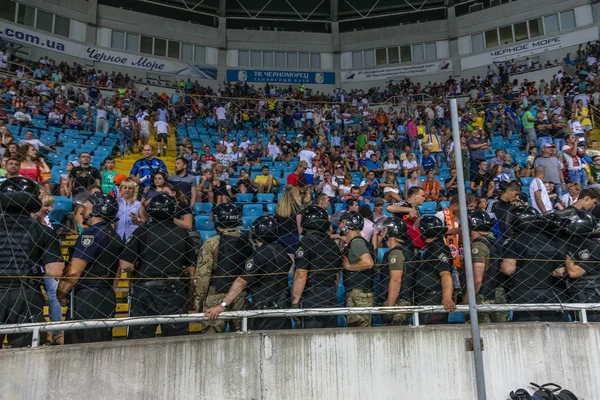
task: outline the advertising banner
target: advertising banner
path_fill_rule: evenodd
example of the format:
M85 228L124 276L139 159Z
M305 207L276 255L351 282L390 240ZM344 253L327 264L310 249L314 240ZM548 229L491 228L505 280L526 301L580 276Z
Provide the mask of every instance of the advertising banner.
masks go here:
M594 41L598 40L598 27L593 27L564 34L527 42L521 42L502 48L476 55L461 58L461 68L464 70L489 65L495 62L499 62L520 59L530 56L567 47L575 46L590 41ZM558 58L565 57L565 53Z
M0 39L21 43L25 45L43 48L67 55L84 59L89 61L123 66L145 70L149 72L189 76L193 76L204 79L216 79L217 72L216 68L206 68L183 62L142 55L138 55L106 49L88 46L59 37L48 35L0 20Z
M335 84L335 73L331 72L312 72L290 71L253 70L227 70L226 79L231 82L247 82L284 83L324 84Z
M451 60L437 61L429 63L410 65L401 65L392 67L365 69L367 70L354 70L342 71L342 83L355 82L373 81L382 80L391 80L406 77L425 75L429 75L446 72L452 75L453 65Z

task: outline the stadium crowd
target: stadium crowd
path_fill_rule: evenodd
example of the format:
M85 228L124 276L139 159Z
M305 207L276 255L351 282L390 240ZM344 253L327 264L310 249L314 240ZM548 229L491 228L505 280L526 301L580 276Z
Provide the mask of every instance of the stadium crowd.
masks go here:
M407 79L380 90L332 94L338 102L326 102L320 93L310 98L302 86L280 92L269 84L257 89L241 83L225 83L214 91L186 81L172 95L135 91L135 78L42 59L29 65L7 64L14 71L0 83L0 102L3 208L15 230L25 224L23 234L40 239L48 250L33 264L46 265L44 281L51 321L60 320L71 290L78 303L74 319L107 318L115 314L114 286L124 272L149 281L135 283L130 316L185 313L189 309L208 313L205 331L224 332L225 320L213 320L224 310L243 310L250 292L252 308L400 305L440 305L452 312L457 302L466 302L459 214L468 211L479 302L494 304L567 301L598 302L589 289L599 281L593 271L577 283L590 270L580 263L599 256L593 236L600 184L600 149L592 136L592 105L600 103L597 74L599 44L580 47L576 58L565 56L565 68L549 82L509 82L510 65L497 65L498 73L489 68L487 76L422 86ZM37 219L47 228L80 233L66 270L54 236L34 225ZM459 210L455 152L460 145L468 196L468 210ZM459 113L460 143L452 142L448 95L464 95ZM71 335L67 342L110 340L110 332L100 329ZM292 321L298 327L338 326L337 317L315 317ZM289 318L254 319L255 330L292 327ZM512 320L565 320L565 314L516 312ZM137 151L141 156L130 171L119 170L120 158ZM22 323L35 317L3 310L4 323ZM33 270L9 263L2 276L31 275ZM175 165L165 165L168 139L178 142ZM371 326L371 315L350 315L347 326ZM390 93L400 99L386 108L370 104ZM188 332L180 323L162 327L163 336ZM447 323L447 314L425 314L423 323ZM132 329L129 337L151 337L154 326ZM9 278L0 288L7 299L20 281ZM508 321L508 313L486 313L483 321ZM0 236L15 254L6 223ZM384 324L406 324L407 318L384 318ZM517 284L505 285L501 275L515 275ZM414 94L428 93L430 102L415 101ZM31 213L31 222L18 221L23 211ZM63 333L54 332L54 343L63 343ZM13 308L26 300L15 297ZM543 272L529 273L543 263ZM509 241L497 246L497 238ZM158 145L148 144L152 135ZM110 97L105 91L117 87Z

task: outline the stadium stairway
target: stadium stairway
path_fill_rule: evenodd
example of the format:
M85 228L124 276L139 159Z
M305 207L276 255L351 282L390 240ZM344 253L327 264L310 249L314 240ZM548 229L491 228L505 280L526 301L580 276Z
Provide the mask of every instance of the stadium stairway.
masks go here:
M130 155L125 155L124 159L120 159L118 152L115 158L116 162L115 169L120 173L129 176L132 167L137 160L143 157L138 148L134 146L133 151ZM176 138L175 131L171 128L168 140L166 157L163 153L159 159L162 159L170 173L174 173L174 169L177 152ZM154 155L157 156L157 145L153 134L152 134L149 142L154 148Z

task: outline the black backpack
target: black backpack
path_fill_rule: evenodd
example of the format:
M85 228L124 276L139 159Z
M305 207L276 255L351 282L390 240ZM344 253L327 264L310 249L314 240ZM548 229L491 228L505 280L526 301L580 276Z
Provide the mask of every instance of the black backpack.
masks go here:
M571 391L565 389L563 390L561 386L553 383L548 383L543 385L539 385L532 382L529 384L538 389L531 395L524 389L519 389L516 391L510 393L510 400L578 400L578 397L574 395Z

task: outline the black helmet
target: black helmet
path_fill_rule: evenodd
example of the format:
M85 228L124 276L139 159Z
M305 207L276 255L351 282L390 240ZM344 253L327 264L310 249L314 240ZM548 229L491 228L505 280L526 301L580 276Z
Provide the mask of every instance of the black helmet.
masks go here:
M118 202L111 196L107 194L103 193L92 193L86 201L92 203L92 209L90 214L85 218L84 223L87 223L88 220L93 217L97 217L102 218L106 221L111 222L115 222L118 220L117 215L118 215L119 207Z
M278 240L278 229L279 225L277 221L274 216L260 216L251 224L250 228L252 235L252 237L263 242L268 243L272 243Z
M569 208L557 214L560 219L560 224L564 230L573 235L584 236L591 236L589 235L597 236L596 234L597 221L595 217L584 211L573 208Z
M543 220L539 211L532 207L517 207L512 209L512 215L510 219L513 229L520 232L523 232L527 230L538 230L543 229L547 222Z
M406 240L409 239L407 227L406 223L401 218L394 216L385 218L382 224L381 228L387 228L386 236L382 240L386 241L390 238L394 238L402 240Z
M356 212L348 212L340 216L340 221L346 221L342 230L342 234L349 230L359 231L363 229L364 225L364 218Z
M490 232L494 224L494 220L489 216L489 214L481 210L473 210L467 212L468 218L468 226L469 230L479 232Z
M420 229L421 235L423 239L434 238L443 236L447 232L447 228L445 223L435 216L423 216L420 221Z
M177 212L177 203L175 198L165 193L160 193L151 199L146 209L147 213L153 220L160 221L169 220L174 218Z
M319 207L313 206L309 206L302 211L302 216L301 225L303 229L307 230L311 230L323 232L329 232L330 224L327 211Z
M18 212L35 213L41 209L40 190L38 183L30 179L23 177L15 177L11 178L7 178L0 186L0 206L3 212Z
M215 226L221 228L234 228L241 225L241 220L242 214L240 208L234 204L230 203L222 203L213 208L212 213Z

